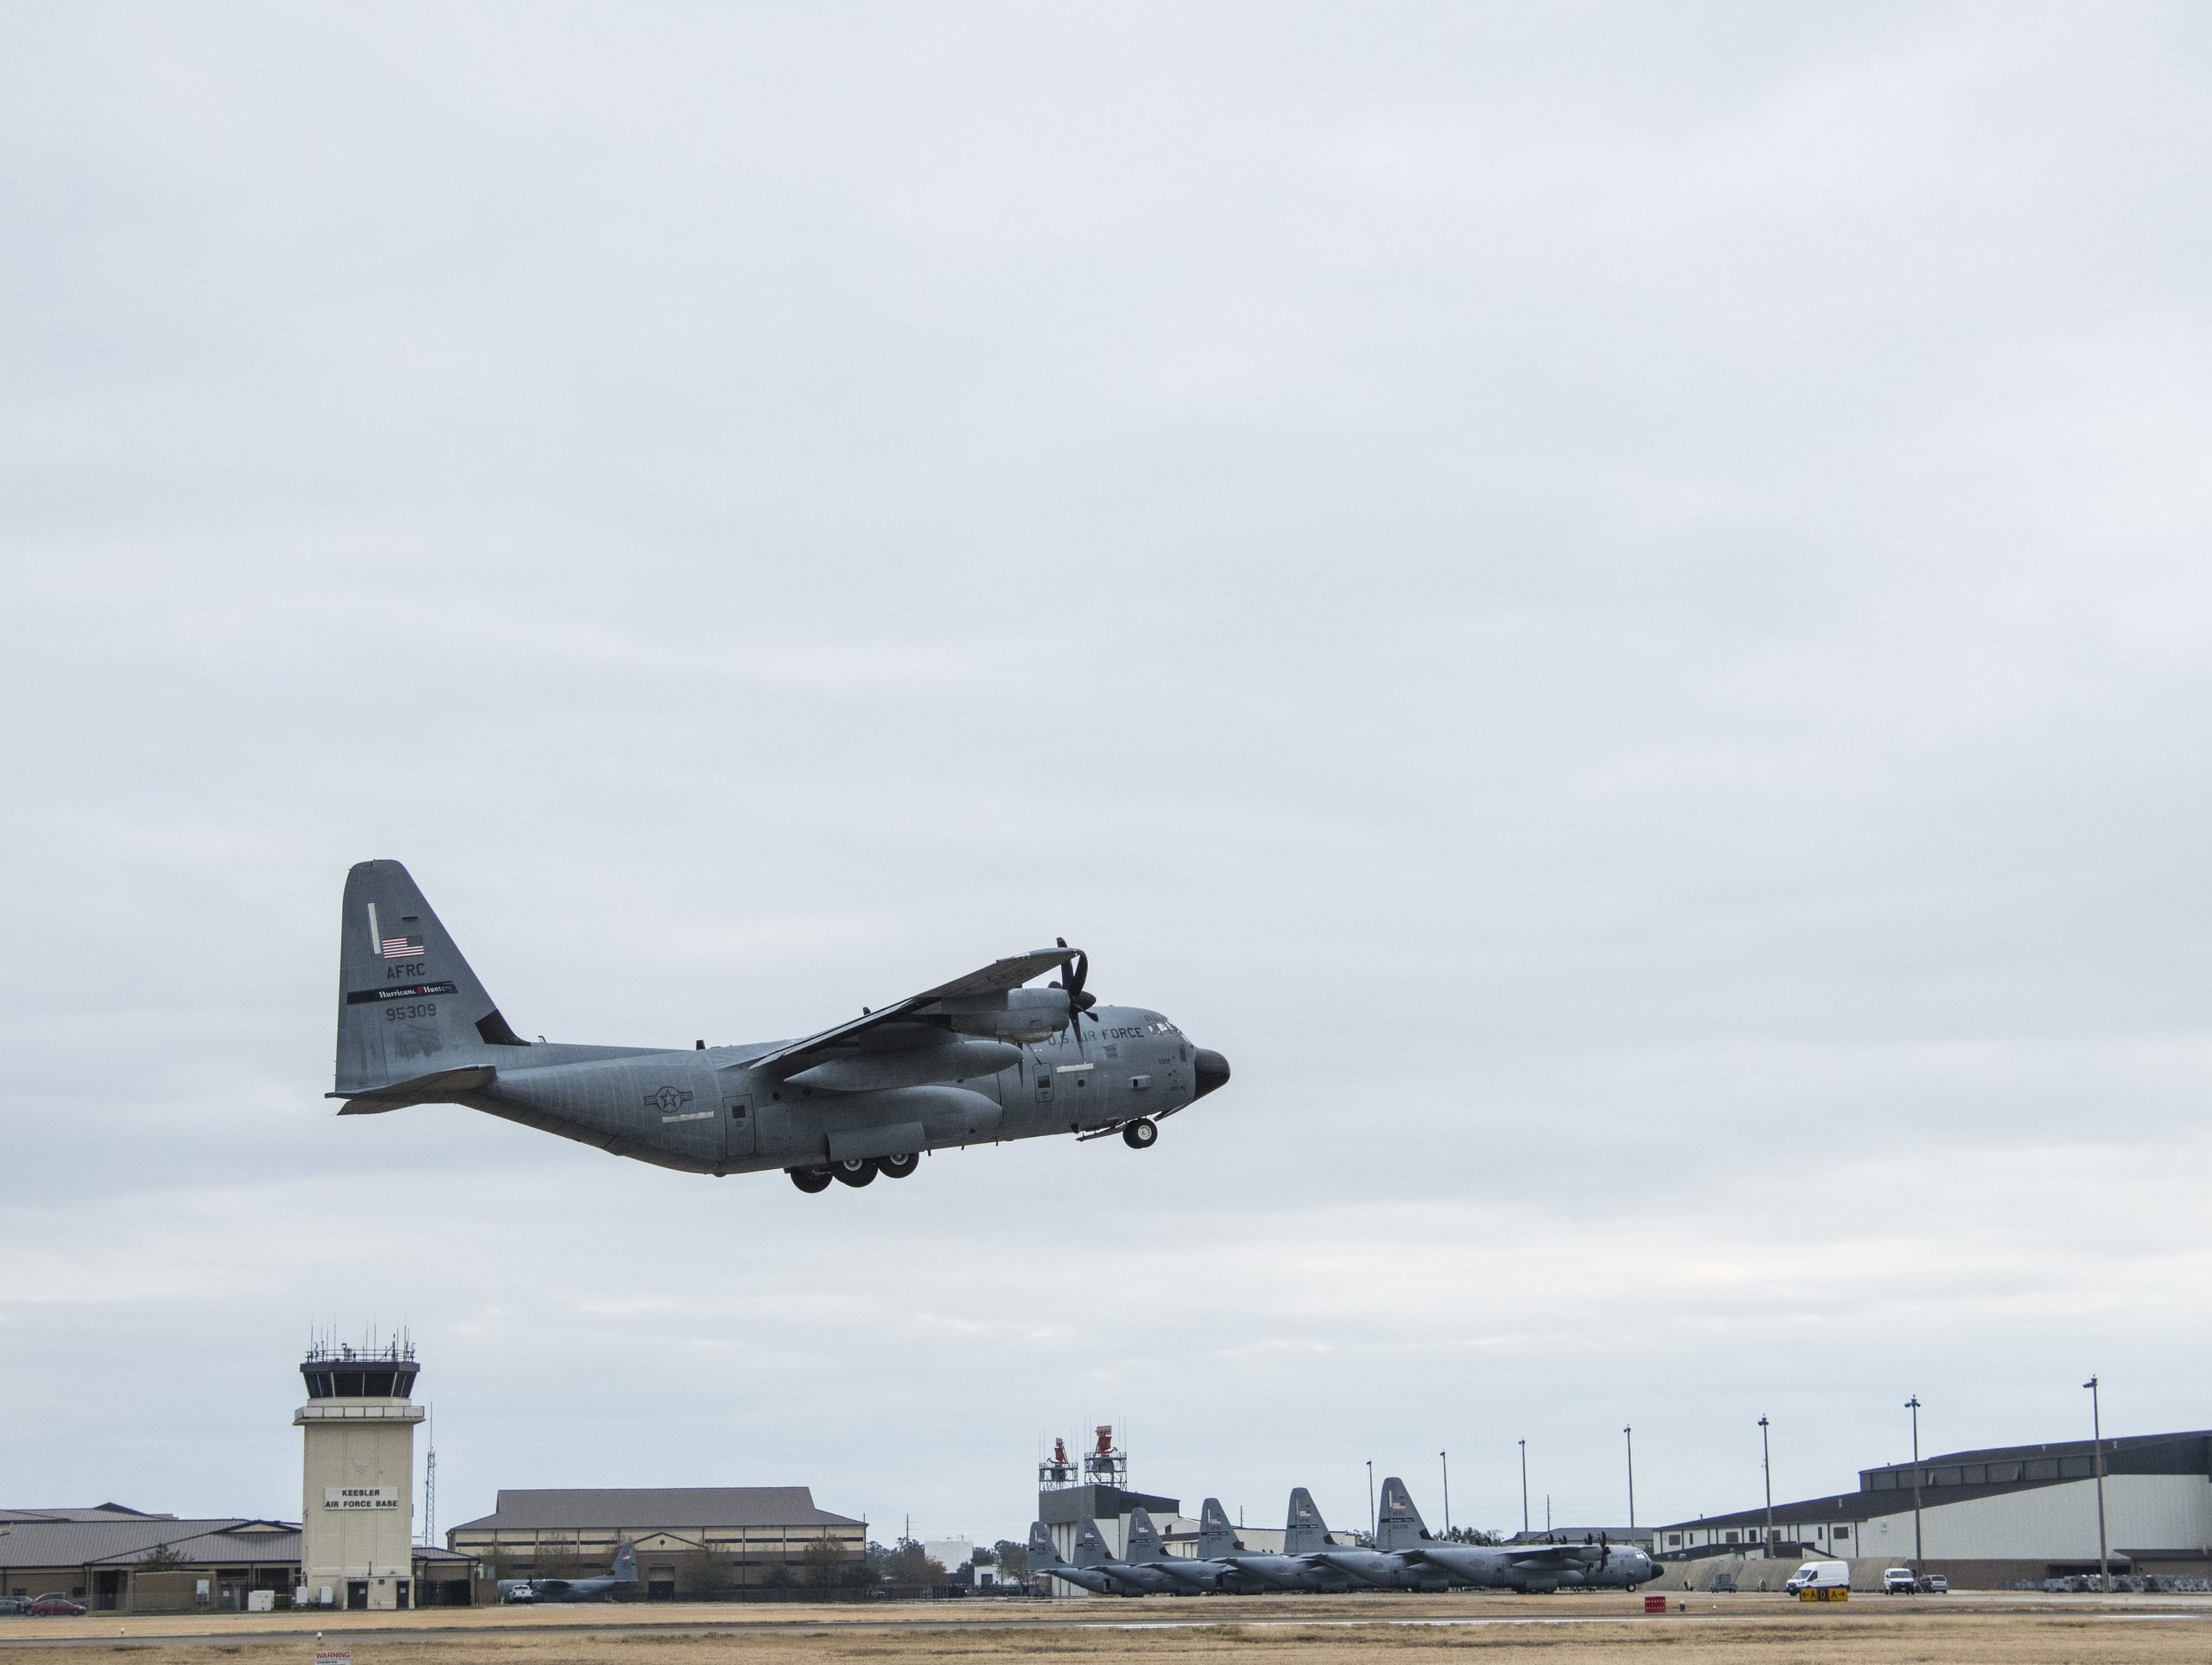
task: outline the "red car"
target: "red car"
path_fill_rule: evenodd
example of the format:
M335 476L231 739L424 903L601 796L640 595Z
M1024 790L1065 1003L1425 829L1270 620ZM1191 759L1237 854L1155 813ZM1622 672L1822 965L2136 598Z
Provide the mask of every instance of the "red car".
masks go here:
M89 1611L83 1604L60 1594L47 1594L35 1598L27 1610L29 1617L82 1617Z

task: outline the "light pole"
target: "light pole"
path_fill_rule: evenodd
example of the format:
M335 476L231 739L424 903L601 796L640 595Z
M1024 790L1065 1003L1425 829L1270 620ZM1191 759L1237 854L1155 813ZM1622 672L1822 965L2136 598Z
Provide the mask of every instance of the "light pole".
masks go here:
M1916 1394L1904 1404L1912 1415L1912 1454L1914 1465L1914 1482L1915 1544L1914 1570L1916 1580L1923 1573L1922 1503L1922 1471L1919 1466L1920 1457L1917 1437L1917 1412L1922 1405Z
M1523 1535L1527 1535L1529 1527L1529 1492L1526 1453L1527 1441L1524 1438L1519 1440L1523 1513Z
M1448 1471L1448 1451L1440 1451L1440 1459L1442 1469L1442 1478L1445 1518L1447 1539L1451 1534L1451 1522Z
M1375 1537L1376 1523L1372 1459L1366 1459L1368 1487L1370 1496L1370 1542L1371 1547Z
M1633 1484L1633 1456L1632 1426L1625 1426L1623 1430L1627 1450L1628 1522L1632 1532L1635 1526L1634 1490Z
M2095 1478L2100 1551L2100 1592L2109 1593L2109 1574L2104 1484L2104 1466L2101 1450L2099 1377L2094 1375L2082 1386L2092 1394L2093 1413L2093 1452Z
M1762 1433L1763 1469L1765 1490L1765 1534L1763 1555L1771 1557L1774 1541L1771 1496L1770 1450L1769 1440L1769 1419L1763 1414L1758 1422Z

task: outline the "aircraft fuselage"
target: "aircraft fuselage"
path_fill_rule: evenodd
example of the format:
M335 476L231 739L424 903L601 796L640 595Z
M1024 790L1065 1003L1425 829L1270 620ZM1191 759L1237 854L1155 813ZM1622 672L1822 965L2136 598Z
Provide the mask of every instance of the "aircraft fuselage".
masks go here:
M717 1174L748 1172L1112 1128L1185 1108L1198 1096L1198 1050L1160 1014L1140 1008L1099 1006L1077 1045L1071 1027L1052 1039L982 1054L985 1064L1012 1053L1003 1066L969 1078L855 1091L810 1086L748 1068L749 1059L777 1051L777 1041L683 1051L652 1051L539 1043L524 1049L485 1049L495 1072L489 1084L452 1093L454 1102L611 1151L675 1169Z

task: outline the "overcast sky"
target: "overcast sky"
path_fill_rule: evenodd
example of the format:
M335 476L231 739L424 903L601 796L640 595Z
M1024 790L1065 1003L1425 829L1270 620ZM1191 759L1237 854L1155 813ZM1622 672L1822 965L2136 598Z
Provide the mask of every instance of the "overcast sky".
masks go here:
M298 1351L316 1327L410 1325L436 1414L442 1526L487 1510L500 1486L791 1484L892 1535L1021 1535L1043 1443L1114 1420L1140 1485L1272 1523L1302 1483L1335 1524L1363 1524L1370 1458L1459 1523L1519 1525L1518 1446L1560 1521L1621 1520L1629 1424L1642 1522L1752 1504L1768 1414L1777 1497L1851 1488L1857 1467L1904 1457L1915 1392L1927 1449L2087 1436L2092 1370L2113 1431L2202 1427L2212 1344L2207 840L2212 619L2212 17L2196 6L116 6L16 3L0 15L0 409L7 931L0 1155L0 1503L296 1515ZM448 1106L338 1122L328 1102L342 875L368 856L406 861L516 1027L565 1039L676 1045L798 1035L1059 934L1090 949L1101 995L1164 1010L1236 1074L1147 1153L1060 1140L931 1158L910 1182L803 1197L782 1179L668 1173Z

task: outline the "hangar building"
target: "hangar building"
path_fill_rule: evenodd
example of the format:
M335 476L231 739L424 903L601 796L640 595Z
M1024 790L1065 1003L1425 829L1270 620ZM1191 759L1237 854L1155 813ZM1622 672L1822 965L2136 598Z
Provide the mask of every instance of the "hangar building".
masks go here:
M96 1611L129 1613L248 1610L252 1605L290 1606L302 1583L302 1534L299 1524L244 1518L184 1519L110 1503L89 1508L0 1509L0 1591L11 1595L66 1594ZM467 1605L472 1589L469 1558L433 1547L416 1546L403 1554L412 1605Z
M1657 1528L1657 1552L1668 1562L1726 1555L1866 1557L1878 1564L1914 1564L1916 1482L1921 1567L1966 1587L2095 1573L2098 1566L2098 1505L2094 1442L2068 1442L1959 1452L1861 1471L1857 1491L1773 1505L1775 1542L1764 1545L1765 1506ZM2212 1431L2113 1437L2102 1441L2107 1540L2114 1573L2212 1574Z
M713 1596L735 1589L804 1582L809 1548L826 1541L856 1563L866 1555L867 1522L817 1509L806 1486L502 1490L493 1514L454 1527L446 1534L448 1549L482 1559L490 1577L575 1577L604 1573L621 1541L633 1543L649 1599Z

